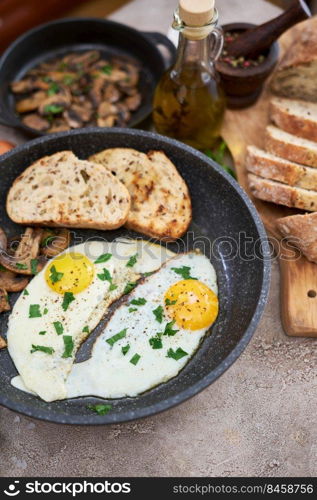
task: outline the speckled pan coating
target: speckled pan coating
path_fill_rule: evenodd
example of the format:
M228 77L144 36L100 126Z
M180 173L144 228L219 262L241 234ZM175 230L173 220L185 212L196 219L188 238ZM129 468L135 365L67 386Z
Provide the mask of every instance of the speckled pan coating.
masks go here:
M259 321L267 299L270 275L269 249L264 228L254 207L240 186L216 164L204 155L181 143L152 133L137 130L115 129L87 129L42 137L17 148L0 158L0 196L2 201L0 209L0 223L11 236L19 233L19 227L9 220L5 210L4 201L11 183L29 164L43 156L65 149L70 149L82 159L107 147L130 147L146 152L150 150L163 150L173 161L188 184L193 202L193 222L182 242L170 245L171 250L182 251L199 247L209 256L218 273L220 296L220 314L210 336L206 338L194 357L176 378L134 399L128 398L112 401L112 411L105 416L98 416L88 411L85 405L101 401L94 398L82 398L48 404L35 397L19 391L11 386L10 380L16 372L6 350L0 351L0 404L29 416L58 423L91 425L123 422L151 415L172 407L193 396L216 380L240 355L250 340ZM244 237L253 238L257 254L261 253L265 258L253 258L249 244L246 254L228 255L228 240L235 247L240 235L239 247L242 251ZM116 231L106 232L90 230L77 231L76 235L86 238L105 237L110 240L122 235L137 235L121 228ZM77 360L83 360L88 356L92 343L102 328L102 322L80 351ZM0 316L0 332L6 332L8 313ZM17 298L11 296L11 304Z

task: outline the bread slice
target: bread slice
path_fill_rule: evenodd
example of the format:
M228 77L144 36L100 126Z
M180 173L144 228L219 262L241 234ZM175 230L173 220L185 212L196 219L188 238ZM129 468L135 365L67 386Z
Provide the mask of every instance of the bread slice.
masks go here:
M277 221L277 226L284 237L291 238L293 242L310 261L317 263L317 211L316 213L303 215L296 215L279 219Z
M317 169L300 165L278 157L262 150L254 146L250 146L247 148L246 167L248 171L264 178L271 179L289 185L317 191Z
M269 152L287 160L317 168L317 143L301 138L299 138L284 131L274 126L268 126L266 130L265 143L265 147Z
M25 170L14 182L8 193L6 206L9 217L16 223L32 225L60 226L78 228L115 229L121 226L126 222L130 207L130 195L125 186L114 176L102 167L90 162L80 160L70 151L63 151L37 161Z
M289 133L308 140L317 141L317 104L299 100L294 100L275 97L270 103L270 116L272 121L281 129Z
M289 207L301 209L313 212L313 211L317 211L317 192L287 185L252 174L248 174L248 179L250 190L255 197L265 201L271 202Z
M186 232L191 221L192 212L190 196L186 183L179 174L175 166L166 156L163 152L151 152L147 154L129 148L116 148L105 150L89 158L89 160L102 165L111 171L126 186L130 193L132 202L130 212L126 223L126 227L152 237L167 241L178 239Z

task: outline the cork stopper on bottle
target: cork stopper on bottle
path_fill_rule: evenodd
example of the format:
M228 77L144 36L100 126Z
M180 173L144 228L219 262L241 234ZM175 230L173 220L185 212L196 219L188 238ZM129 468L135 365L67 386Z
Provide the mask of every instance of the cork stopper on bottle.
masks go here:
M212 18L213 20L214 12L215 0L179 0L179 14L181 18L185 25L195 27L201 27L211 22Z

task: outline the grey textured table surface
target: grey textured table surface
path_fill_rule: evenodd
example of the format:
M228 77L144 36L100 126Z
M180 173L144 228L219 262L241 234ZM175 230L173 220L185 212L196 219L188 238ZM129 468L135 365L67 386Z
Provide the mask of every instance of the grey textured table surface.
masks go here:
M273 271L270 298L262 320L251 343L239 360L214 384L195 398L163 414L134 423L97 428L65 427L39 422L0 408L0 476L126 476L294 476L317 476L317 404L316 341L309 339L293 339L285 336L280 323L279 300L279 275L277 262L273 262ZM135 0L114 14L111 18L145 30L167 31L175 2L170 0ZM279 10L262 0L217 0L223 24L232 20L261 21L273 17ZM0 135L20 143L24 138L8 129L0 126Z

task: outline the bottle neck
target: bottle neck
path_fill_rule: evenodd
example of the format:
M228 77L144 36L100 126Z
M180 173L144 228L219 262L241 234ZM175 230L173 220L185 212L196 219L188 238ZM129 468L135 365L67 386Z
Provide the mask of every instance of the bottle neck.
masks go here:
M179 43L177 51L176 61L173 69L175 73L179 74L184 66L184 65L194 67L198 70L200 69L207 72L213 72L214 70L210 52L210 35L198 40L192 40L187 38L184 34L180 32L179 39Z

